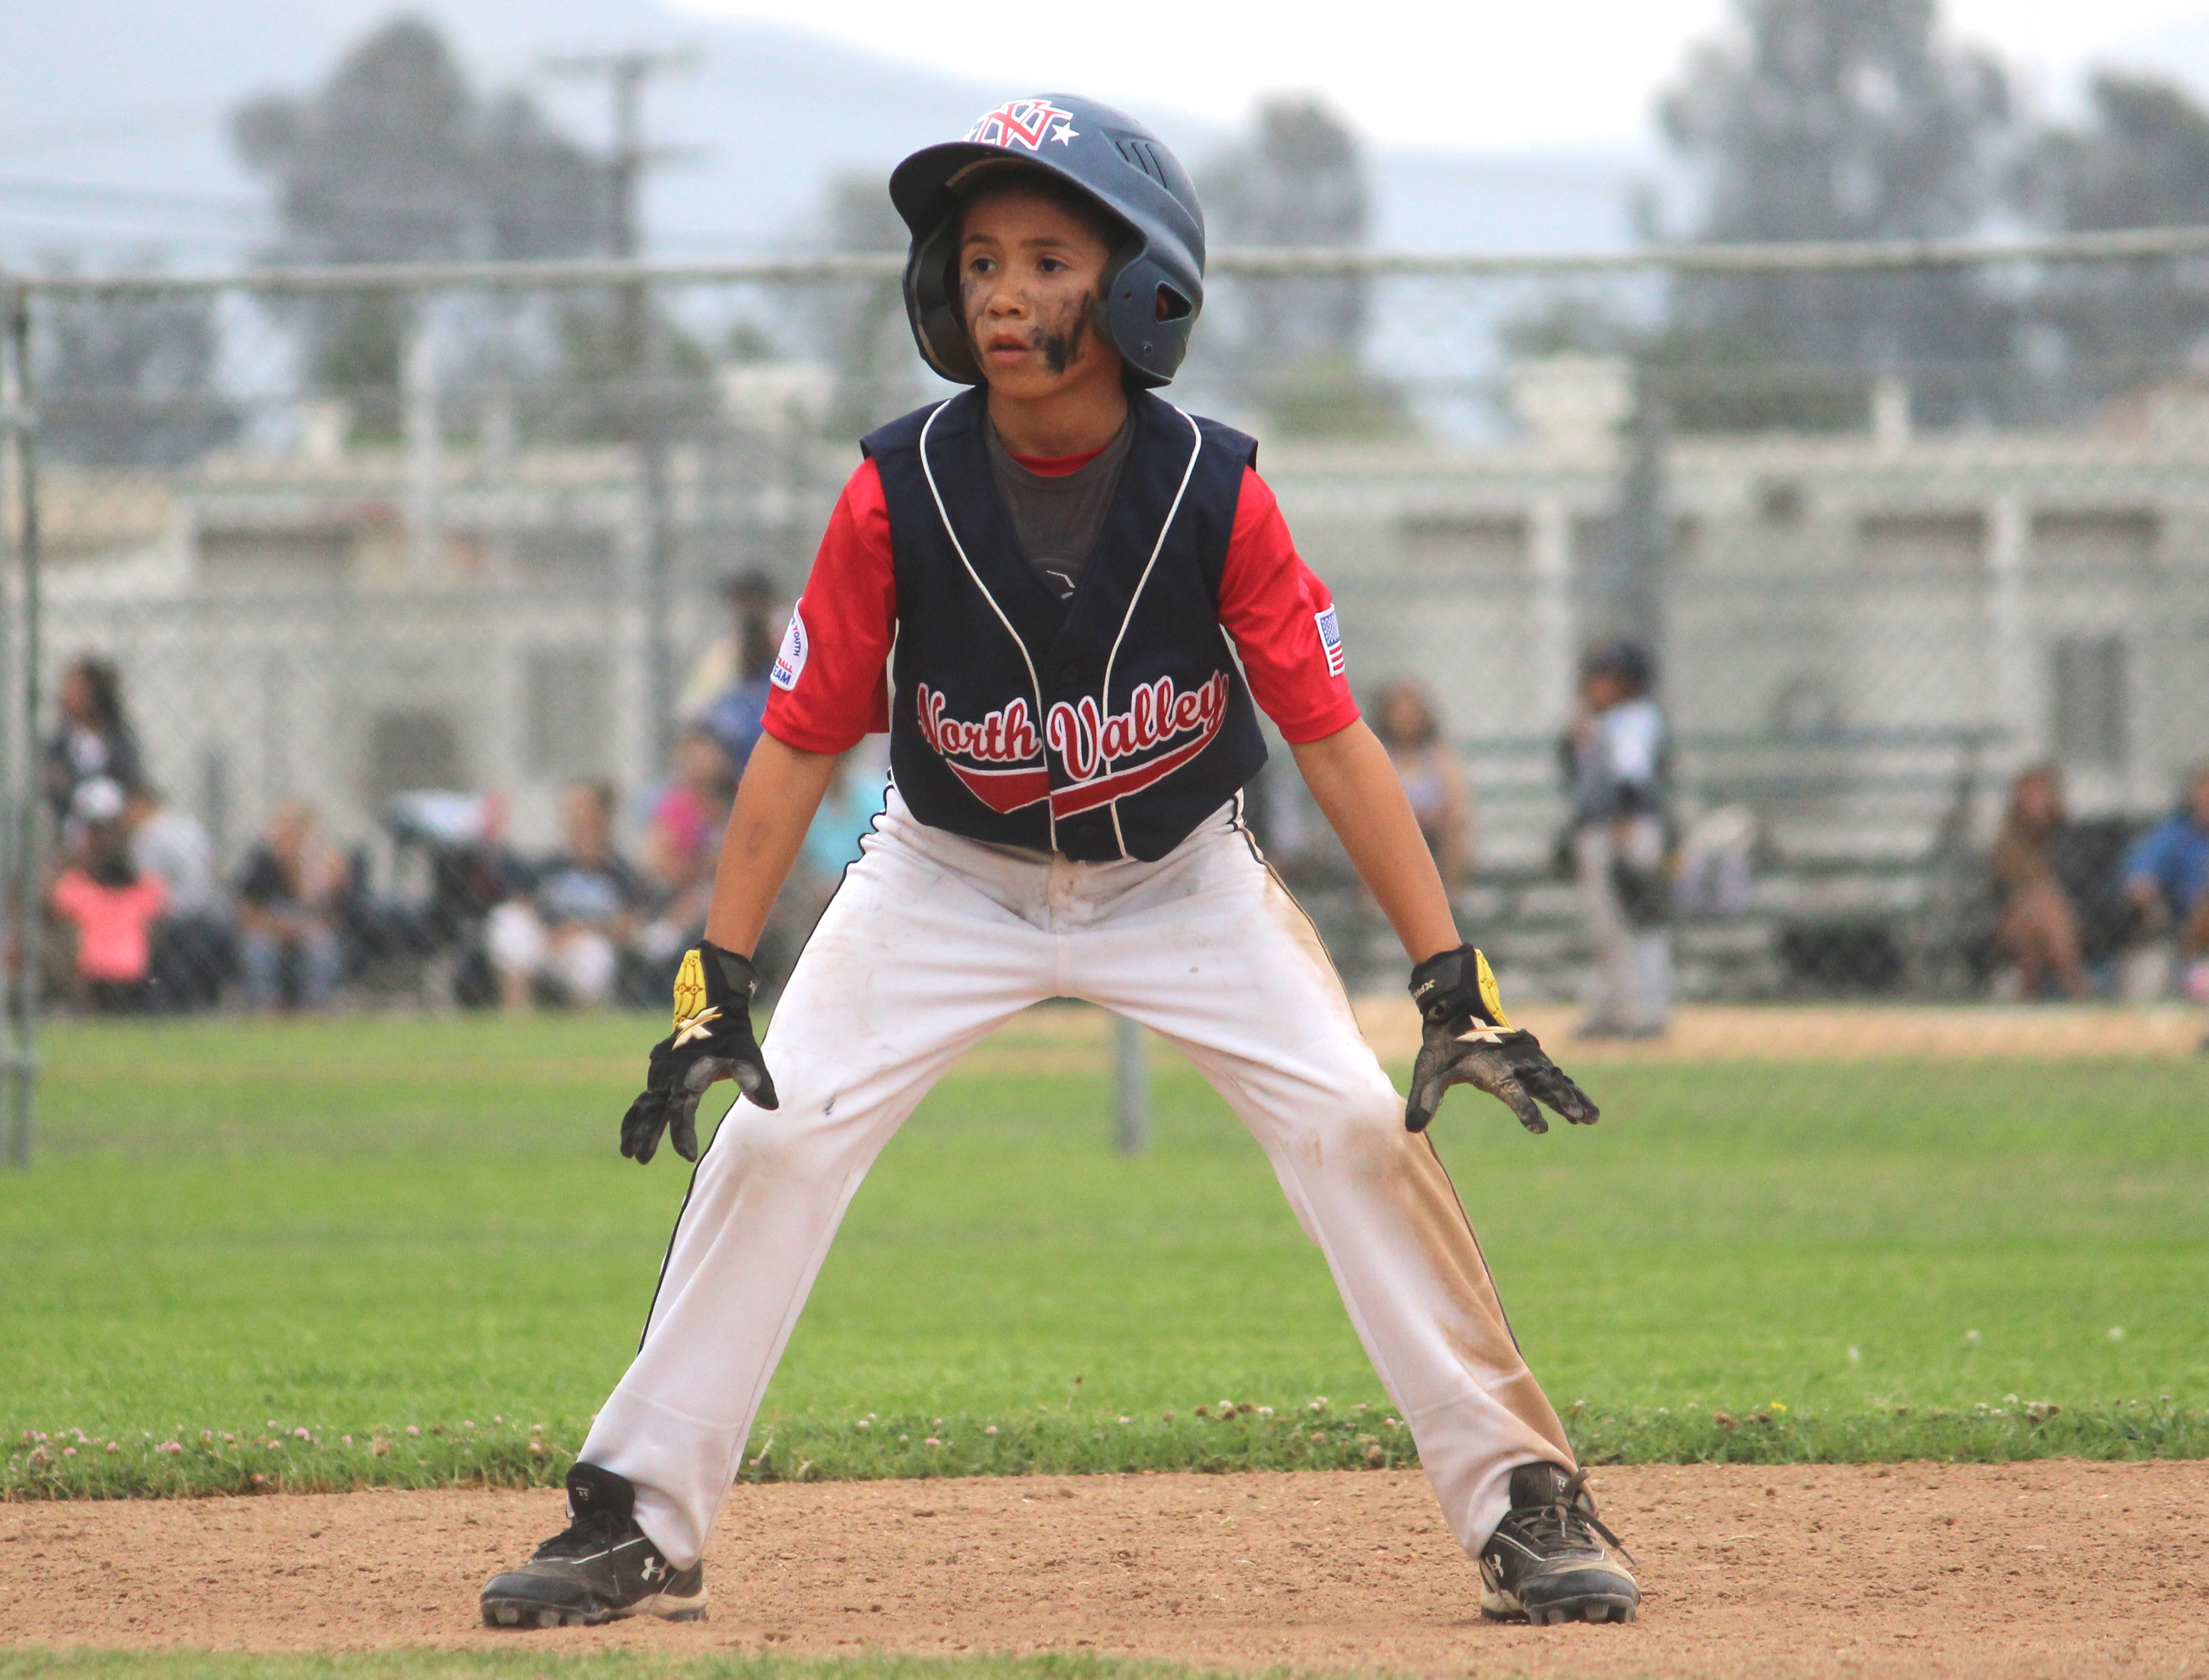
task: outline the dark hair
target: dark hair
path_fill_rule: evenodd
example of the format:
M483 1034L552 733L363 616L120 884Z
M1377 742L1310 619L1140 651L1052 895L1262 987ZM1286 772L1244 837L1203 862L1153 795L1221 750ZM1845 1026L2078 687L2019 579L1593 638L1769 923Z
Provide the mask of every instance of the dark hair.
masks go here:
M618 794L611 779L599 777L581 779L570 784L571 788L583 792L589 798L603 816L612 818L618 804Z
M1132 238L1126 225L1092 196L1050 171L1011 160L976 165L954 179L953 186L960 202L960 236L963 244L965 216L979 202L1004 192L1020 191L1039 196L1076 218L1114 253ZM951 254L954 279L961 262L956 245Z
M1653 661L1646 649L1631 639L1622 638L1591 645L1583 654L1580 669L1582 682L1606 677L1620 681L1636 698L1647 693L1654 680Z
M1424 685L1413 678L1400 678L1385 684L1376 694L1372 709L1377 726L1376 731L1385 744L1393 747L1423 747L1433 744L1439 737L1439 724L1431 699ZM1411 734L1399 738L1393 730L1393 714L1399 699L1409 698L1418 708L1421 722Z
M725 595L733 599L743 600L749 598L762 597L771 599L778 594L778 587L773 576L764 569L755 568L729 575L723 580L722 589Z
M78 658L69 667L85 684L95 726L105 736L127 733L129 726L122 696L122 682L118 668L113 660L89 655Z

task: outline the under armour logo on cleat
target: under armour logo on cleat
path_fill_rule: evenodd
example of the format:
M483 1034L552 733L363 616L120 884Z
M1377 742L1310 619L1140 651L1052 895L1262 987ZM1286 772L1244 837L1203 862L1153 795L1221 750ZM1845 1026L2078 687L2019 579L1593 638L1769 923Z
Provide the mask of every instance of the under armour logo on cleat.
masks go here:
M641 1578L648 1582L659 1581L667 1571L667 1566L663 1559L656 1557L647 1557L641 1569Z
M720 1017L721 1012L717 1007L707 1007L689 1016L677 1020L671 1048L679 1048L695 1040L703 1039L711 1037L711 1023Z

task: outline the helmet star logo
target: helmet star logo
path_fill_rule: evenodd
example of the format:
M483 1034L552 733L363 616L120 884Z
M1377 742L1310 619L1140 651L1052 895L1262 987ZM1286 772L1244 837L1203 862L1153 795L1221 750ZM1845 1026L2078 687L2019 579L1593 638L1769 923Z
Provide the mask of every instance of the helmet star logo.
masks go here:
M1062 145L1069 144L1072 138L1078 137L1078 131L1073 129L1068 122L1060 122L1052 130L1049 138Z
M1074 114L1039 98L1012 100L982 117L969 132L967 142L1010 148L1018 146L1035 154L1048 138L1068 143L1076 133L1070 126Z

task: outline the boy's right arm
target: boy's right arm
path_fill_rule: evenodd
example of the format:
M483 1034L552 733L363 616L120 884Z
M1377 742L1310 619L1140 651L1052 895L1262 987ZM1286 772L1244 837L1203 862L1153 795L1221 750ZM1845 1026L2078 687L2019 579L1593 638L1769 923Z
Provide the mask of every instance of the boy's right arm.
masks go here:
M621 1123L621 1153L643 1165L650 1161L665 1131L683 1159L698 1159L695 1114L705 1089L721 1080L732 1078L758 1106L773 1110L779 1101L751 1025L750 1005L758 981L749 956L834 772L838 754L806 752L765 734L752 750L724 839L704 941L684 954L674 984L672 1030L650 1053L646 1085Z
M776 897L797 858L836 768L839 753L804 751L763 734L748 760L723 840L706 927L707 940L724 949L749 955L754 950Z
M884 673L895 626L894 573L887 513L877 472L870 461L854 473L833 514L777 665L761 735L748 760L722 843L703 941L684 956L674 987L672 1031L651 1051L647 1085L622 1122L622 1153L648 1163L665 1131L685 1159L697 1159L695 1116L700 1097L712 1082L732 1078L756 1105L772 1110L779 1099L750 1023L749 1006L757 982L750 956L844 753L869 732L887 728Z

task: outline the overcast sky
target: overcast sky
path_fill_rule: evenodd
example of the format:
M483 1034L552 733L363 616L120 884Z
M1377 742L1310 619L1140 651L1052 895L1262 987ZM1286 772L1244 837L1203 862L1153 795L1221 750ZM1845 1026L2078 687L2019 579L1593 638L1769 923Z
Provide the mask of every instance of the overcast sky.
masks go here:
M1520 0L1149 0L1104 7L1024 3L985 7L919 5L903 0L677 0L688 8L793 24L1025 92L1065 90L1238 117L1262 90L1316 88L1380 143L1482 149L1626 141L1646 135L1652 93L1678 66L1685 46L1730 12L1730 0L1576 0L1534 6ZM2202 0L1949 0L1943 10L1955 35L1995 46L2059 104L2080 62L2209 10Z

